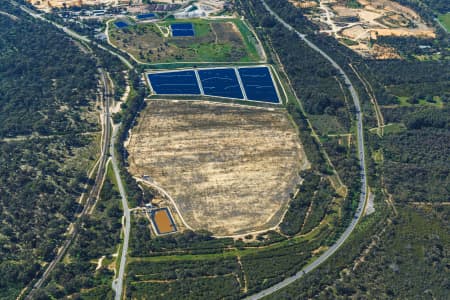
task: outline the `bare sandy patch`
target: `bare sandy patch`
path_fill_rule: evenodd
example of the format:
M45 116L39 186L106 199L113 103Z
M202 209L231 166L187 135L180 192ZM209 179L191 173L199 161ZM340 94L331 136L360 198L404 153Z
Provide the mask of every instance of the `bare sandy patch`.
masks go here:
M318 23L321 27L321 32L331 35L348 47L364 56L380 59L389 59L395 56L399 56L395 49L382 49L378 47L372 47L373 44L377 44L377 38L381 36L411 36L430 39L435 37L435 31L433 27L420 18L420 16L412 9L390 0L357 0L358 4L354 4L353 7L348 7L347 1L341 0L332 1L326 0L320 0L318 9L308 11L307 16L314 22Z
M271 228L279 223L290 199L290 193L294 192L301 179L298 174L301 169L309 166L302 148L297 131L284 109L267 109L197 101L181 101L159 100L148 102L148 106L141 114L137 127L133 130L128 148L129 154L130 172L136 176L148 175L157 184L166 190L175 201L186 223L194 229L206 229L217 235L236 235Z

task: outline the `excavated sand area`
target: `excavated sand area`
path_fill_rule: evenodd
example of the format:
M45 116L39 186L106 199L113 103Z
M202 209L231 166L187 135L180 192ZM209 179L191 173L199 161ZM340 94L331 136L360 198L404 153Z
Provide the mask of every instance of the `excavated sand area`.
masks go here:
M290 197L290 193L294 193L300 182L299 171L309 167L296 129L285 110L280 108L265 108L199 101L152 100L147 102L147 106L141 113L136 126L133 130L128 144L130 171L135 176L149 175L153 183L164 189L173 199L186 224L196 230L205 229L221 236L236 235L273 228L279 224L287 207Z

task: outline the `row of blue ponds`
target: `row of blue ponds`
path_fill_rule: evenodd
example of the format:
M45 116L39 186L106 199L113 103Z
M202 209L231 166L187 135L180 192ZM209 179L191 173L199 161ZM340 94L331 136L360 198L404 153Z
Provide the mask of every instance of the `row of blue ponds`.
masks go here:
M198 74L205 95L241 99L245 99L236 73L235 68L216 68L214 69L199 69ZM261 67L246 67L238 68L239 77L241 78L243 88L248 99L252 101L260 101L272 103L279 103L279 98L268 67L263 66ZM177 95L200 95L201 93L194 70L186 70L182 71L178 71L157 73L148 75L153 89L156 94Z

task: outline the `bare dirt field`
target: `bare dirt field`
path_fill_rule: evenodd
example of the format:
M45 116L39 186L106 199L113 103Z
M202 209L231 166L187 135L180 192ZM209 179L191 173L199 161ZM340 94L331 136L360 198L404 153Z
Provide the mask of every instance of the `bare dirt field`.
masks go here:
M298 175L299 171L309 166L301 145L296 128L291 122L285 110L279 109L262 108L198 101L153 100L148 102L138 121L138 125L133 129L128 147L130 171L135 176L149 175L153 182L167 191L174 200L185 222L195 230L206 229L217 235L236 235L271 228L278 225L286 209L291 193L295 192L301 180Z
M293 4L295 6L301 8L310 8L318 6L318 3L314 1L302 0L301 1L297 0L289 0L289 2Z
M113 5L117 4L117 0L26 0L30 3L39 9L46 10L53 8L59 8L76 6L78 7L86 5Z

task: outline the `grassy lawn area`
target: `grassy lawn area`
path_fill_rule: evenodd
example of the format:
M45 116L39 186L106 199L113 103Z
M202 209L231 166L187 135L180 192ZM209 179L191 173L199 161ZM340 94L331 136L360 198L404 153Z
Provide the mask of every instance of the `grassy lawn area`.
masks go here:
M339 122L337 118L337 117L329 115L323 114L325 115L309 115L308 117L311 121L314 127L318 132L320 135L325 136L331 134L343 134L348 133L348 129L347 131Z
M357 44L359 43L350 39L345 38L338 40L340 41L346 45L349 46L359 45Z
M384 126L384 134L397 134L402 132L406 130L407 129L404 123L389 123ZM378 127L373 128L369 129L370 132L375 134L376 132L377 134Z
M373 159L375 163L382 163L384 159L382 150L381 149L374 151L372 154L372 159Z
M418 103L412 104L410 101L410 97L404 96L398 96L399 104L399 106L411 106L415 105L428 106L435 106L441 108L443 107L443 103L441 98L437 96L433 97L433 102L426 101L425 99L419 99Z
M260 61L261 59L258 49L258 43L256 38L247 26L242 20L230 18L231 19L213 20L196 19L180 20L167 20L155 23L139 24L120 29L112 25L109 31L110 40L113 45L128 52L141 62L151 64L186 62L231 62L238 62L243 63ZM194 28L195 36L191 37L172 37L170 33L170 25L177 23L192 23Z
M439 15L438 18L439 22L446 28L447 32L450 32L450 12L448 13Z
M402 132L406 130L406 126L402 123L392 123L385 125L384 129L384 133L387 134L394 134Z

